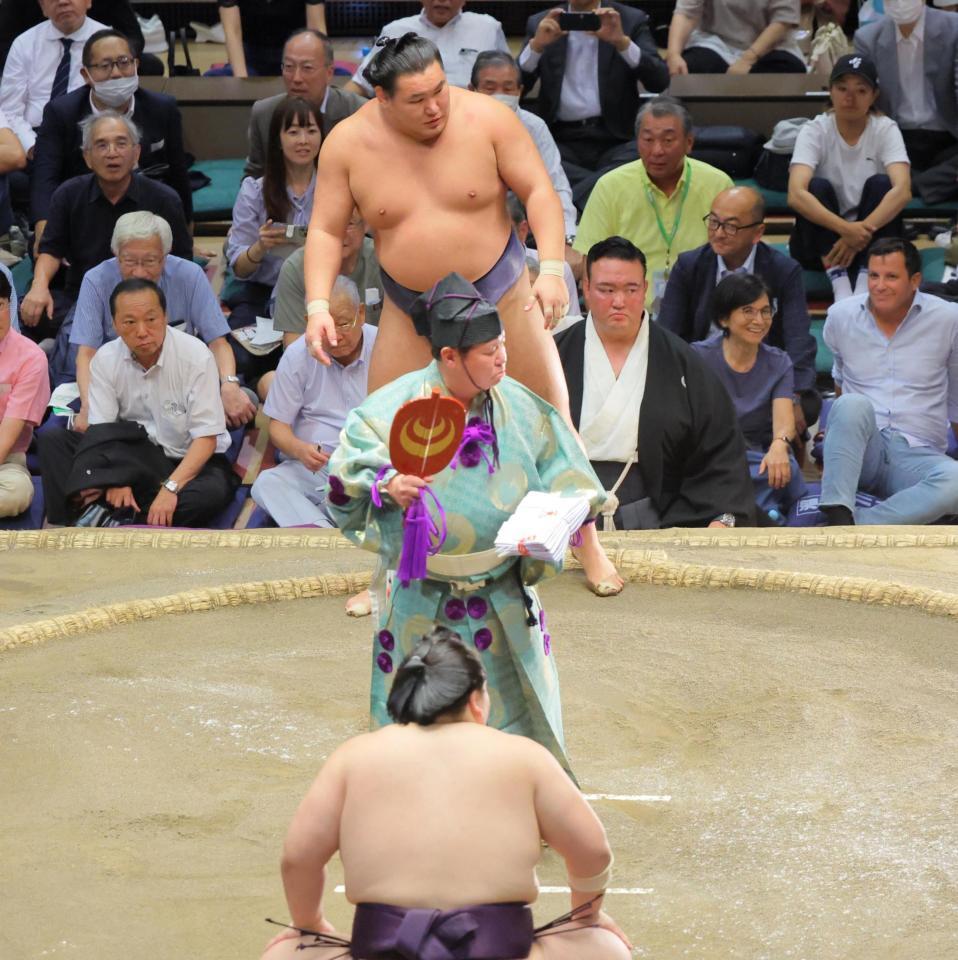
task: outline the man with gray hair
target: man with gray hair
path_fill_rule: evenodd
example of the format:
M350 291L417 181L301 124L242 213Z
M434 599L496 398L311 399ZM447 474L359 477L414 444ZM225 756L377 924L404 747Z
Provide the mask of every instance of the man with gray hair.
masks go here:
M586 255L593 245L612 236L620 236L629 240L645 254L648 263L646 306L654 315L658 312L670 271L681 253L703 245L708 239L705 220L718 193L733 186L731 179L723 171L688 156L693 144L692 120L686 108L675 98L659 96L645 104L639 112L636 121L637 146L640 159L616 168L600 178L592 191L580 222L574 249Z
M81 408L73 423L74 430L84 431L87 423L90 364L97 349L117 336L110 308L110 296L120 281L136 277L154 282L165 293L167 322L170 327L198 337L210 347L219 373L222 398L228 426L232 428L245 424L255 416L256 407L242 390L236 374L234 355L227 340L229 327L204 271L192 261L172 255L172 229L162 217L147 211L125 213L116 223L111 243L114 256L88 272L82 282L69 334L69 342L75 355L75 378L80 390ZM64 369L61 376L54 379L65 379L72 371Z
M308 525L336 527L325 504L326 471L329 458L338 445L341 431L348 413L366 398L370 357L377 330L364 324L365 310L356 283L341 274L336 279L330 299L330 311L336 326L338 345L327 348L333 362L327 367L310 356L306 339L301 336L285 349L267 396L263 411L270 417L269 435L282 460L276 467L261 472L251 491L252 498L282 527Z
M36 340L51 335L63 321L77 299L84 274L111 256L111 241L117 220L126 212L148 210L164 218L172 227L172 253L185 259L192 258L192 242L179 196L169 187L135 172L140 152L138 130L130 119L111 110L86 117L81 123L83 154L90 173L69 179L56 190L51 201L48 220L39 249L32 286L21 304L21 320L25 334ZM69 264L62 290L53 288L53 281L65 260Z

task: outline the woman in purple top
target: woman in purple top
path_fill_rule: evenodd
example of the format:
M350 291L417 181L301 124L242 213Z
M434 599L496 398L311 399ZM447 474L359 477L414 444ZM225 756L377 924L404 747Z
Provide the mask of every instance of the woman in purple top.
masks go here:
M784 516L793 503L807 491L792 446L796 431L793 408L793 367L788 354L763 342L770 328L774 311L765 282L752 273L728 274L715 288L712 299L712 316L721 333L692 346L719 377L731 397L747 447L747 454L758 506L767 513L774 509Z
M223 300L231 309L229 324L234 330L256 324L256 316L269 316L271 295L286 256L303 243L312 209L318 156L323 138L320 113L312 104L299 97L288 97L276 106L270 125L264 177L244 179L234 205L232 223L227 244L227 258L234 277L224 293ZM262 356L255 356L232 340L239 375L245 376L248 385L278 364L280 350ZM296 237L287 235L289 226L301 229Z

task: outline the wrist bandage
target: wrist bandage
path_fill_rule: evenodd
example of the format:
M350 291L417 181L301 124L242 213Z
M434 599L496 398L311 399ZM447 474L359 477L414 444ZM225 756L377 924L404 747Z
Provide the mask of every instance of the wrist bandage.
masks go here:
M316 299L309 302L306 306L306 313L308 317L310 317L318 313L325 312L329 312L329 299Z
M569 875L569 884L571 889L577 892L588 893L598 893L607 889L612 873L612 869L614 862L614 855L610 860L609 864L605 869L595 876L585 878Z
M555 260L548 259L540 261L539 275L548 275L563 278L565 277L564 266L564 261L556 259Z

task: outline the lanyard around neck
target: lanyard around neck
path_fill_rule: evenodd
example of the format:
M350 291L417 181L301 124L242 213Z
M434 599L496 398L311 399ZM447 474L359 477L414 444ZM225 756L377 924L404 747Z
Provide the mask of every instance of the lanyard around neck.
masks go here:
M684 183L671 233L667 232L652 190L651 182L646 184L646 195L649 203L655 213L658 229L666 246L666 272L669 268L671 259L671 248L679 229L685 202L689 192L692 175L692 170L687 158L684 167Z

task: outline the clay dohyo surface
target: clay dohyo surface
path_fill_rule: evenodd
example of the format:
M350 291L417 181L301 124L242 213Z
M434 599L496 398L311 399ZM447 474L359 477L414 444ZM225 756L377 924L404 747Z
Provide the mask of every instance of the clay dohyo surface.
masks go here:
M599 601L583 591L580 574L570 573L543 587L561 673L569 748L585 792L639 798L594 801L616 851L615 889L607 904L646 958L958 959L958 630L955 619L800 595L631 585L619 599ZM93 960L257 957L271 932L263 917L286 918L277 863L287 821L323 759L340 741L366 728L371 622L343 617L341 597L265 604L169 617L0 652L0 957ZM4 555L4 599L13 583L61 570L66 587L34 594L29 616L4 609L1 626L81 608L96 595L98 562L101 603L241 580L314 573L307 550L226 561L221 551L131 553L113 550L94 555L17 551ZM914 583L940 588L954 551L916 565ZM333 888L342 875L334 861L325 905L332 922L348 927L351 908ZM564 885L562 864L547 850L539 873L542 885ZM541 921L566 909L565 896L546 893L535 908ZM830 551L818 563L855 573L853 556ZM396 830L412 812L396 811L396 820L370 829ZM715 550L706 562L746 562ZM69 561L85 565L69 586Z

